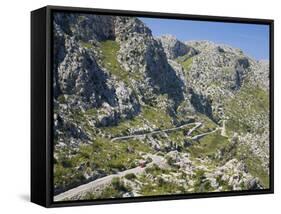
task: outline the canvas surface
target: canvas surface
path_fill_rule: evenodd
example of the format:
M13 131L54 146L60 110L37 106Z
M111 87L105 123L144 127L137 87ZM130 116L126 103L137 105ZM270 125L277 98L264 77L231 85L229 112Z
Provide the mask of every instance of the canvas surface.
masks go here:
M54 201L87 200L146 196L268 189L269 183L269 26L265 25L201 22L197 21L142 18L56 12L53 18L53 71L54 155Z

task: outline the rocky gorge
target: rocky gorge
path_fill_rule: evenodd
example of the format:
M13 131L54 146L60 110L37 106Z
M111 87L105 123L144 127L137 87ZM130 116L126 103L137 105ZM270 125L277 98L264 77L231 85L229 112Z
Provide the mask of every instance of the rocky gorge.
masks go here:
M54 191L56 200L67 200L130 197L156 195L249 190L269 188L269 62L259 61L245 55L241 49L206 41L180 41L172 35L164 35L160 37L154 37L151 30L138 18L87 14L72 14L59 12L54 14L53 29L53 76L54 156ZM108 179L99 186L97 181L93 187L81 190L79 186L102 179ZM72 190L71 194L66 193Z

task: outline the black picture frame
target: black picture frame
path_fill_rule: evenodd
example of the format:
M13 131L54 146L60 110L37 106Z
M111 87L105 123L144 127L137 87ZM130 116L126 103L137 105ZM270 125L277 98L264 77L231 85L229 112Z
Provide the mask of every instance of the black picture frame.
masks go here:
M47 6L31 12L31 201L45 207L55 207L85 205L104 204L135 202L170 200L200 198L234 196L262 194L274 193L274 96L274 21L267 19L255 19L232 17L194 15L136 11L115 10L54 6ZM183 195L174 195L152 196L129 198L107 199L103 199L87 201L71 201L53 202L53 148L52 139L53 135L52 118L52 49L52 13L55 11L65 11L75 13L93 13L103 15L136 16L175 19L181 19L220 22L239 23L262 24L270 25L270 79L270 157L270 188L261 190L234 191L224 192L194 193Z

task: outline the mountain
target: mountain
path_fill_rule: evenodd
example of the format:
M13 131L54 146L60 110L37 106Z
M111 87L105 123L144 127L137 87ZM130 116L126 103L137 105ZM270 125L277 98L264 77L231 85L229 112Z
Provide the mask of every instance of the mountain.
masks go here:
M172 35L164 35L156 39L149 28L139 18L83 14L71 14L59 12L54 14L53 82L54 96L54 187L58 200L87 199L110 197L127 197L143 195L152 195L256 189L269 188L269 65L267 61L258 61L247 56L240 49L207 41L180 41ZM80 184L94 182L101 178L108 181L107 185L91 187L88 191L78 189ZM75 194L69 196L69 189L75 190ZM117 175L114 179L110 175Z

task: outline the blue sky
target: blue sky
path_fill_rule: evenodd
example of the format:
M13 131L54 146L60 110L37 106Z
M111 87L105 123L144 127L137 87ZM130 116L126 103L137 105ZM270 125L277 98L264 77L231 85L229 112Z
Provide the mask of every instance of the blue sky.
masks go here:
M225 44L242 49L244 53L258 60L263 59L269 59L269 25L243 24L232 23L214 22L200 21L178 20L170 19L148 18L139 18L151 29L154 36L160 36L166 34L170 34L176 36L179 40L183 41L192 40L209 40L218 43Z

